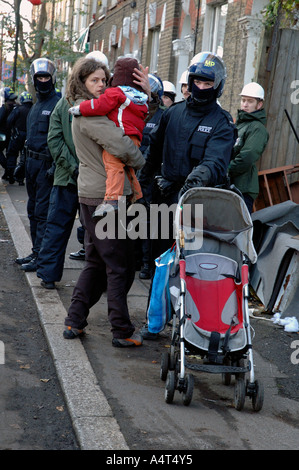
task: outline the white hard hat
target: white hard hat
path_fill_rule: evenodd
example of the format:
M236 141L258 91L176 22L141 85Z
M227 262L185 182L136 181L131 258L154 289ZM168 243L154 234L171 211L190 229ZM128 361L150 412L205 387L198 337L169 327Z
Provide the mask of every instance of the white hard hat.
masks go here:
M240 94L240 96L246 96L258 99L264 100L264 90L259 84L255 82L251 82L244 86Z
M104 54L100 51L93 51L89 53L86 56L87 59L93 59L104 64L107 68L108 66L108 60L105 54Z
M163 84L164 92L173 93L175 96L176 94L176 90L174 84L168 81L163 81Z
M188 84L188 70L187 70L183 72L180 78L179 83L182 84Z

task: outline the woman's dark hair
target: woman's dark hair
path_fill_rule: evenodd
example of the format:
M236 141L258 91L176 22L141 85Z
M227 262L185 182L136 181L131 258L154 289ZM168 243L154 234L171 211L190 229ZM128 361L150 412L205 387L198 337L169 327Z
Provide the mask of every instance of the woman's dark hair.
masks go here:
M80 58L74 65L71 74L68 79L66 91L66 98L68 102L72 105L77 99L82 98L86 100L94 98L94 97L87 89L85 84L86 80L90 74L94 73L97 70L102 68L105 73L106 79L106 83L108 83L110 77L110 73L107 67L102 63L96 60L88 58Z

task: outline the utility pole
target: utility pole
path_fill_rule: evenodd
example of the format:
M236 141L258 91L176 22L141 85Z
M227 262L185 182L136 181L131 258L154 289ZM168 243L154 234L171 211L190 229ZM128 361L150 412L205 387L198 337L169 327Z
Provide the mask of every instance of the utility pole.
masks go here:
M0 35L1 39L0 54L0 83L2 80L3 56L3 44L4 26L4 13L2 13L1 27L1 31Z
M53 44L54 32L55 14L55 0L52 0L52 4L51 19L50 34L50 38L49 49L50 57L53 58Z

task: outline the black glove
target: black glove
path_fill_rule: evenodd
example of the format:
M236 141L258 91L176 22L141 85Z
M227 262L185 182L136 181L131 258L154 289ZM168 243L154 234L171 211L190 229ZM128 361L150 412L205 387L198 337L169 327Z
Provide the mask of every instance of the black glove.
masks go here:
M13 174L14 178L18 181L19 180L23 180L25 177L25 163L21 161L20 161L16 167Z
M188 176L183 186L180 191L179 196L179 198L188 190L194 187L204 187L209 185L210 183L211 177L211 173L208 167L207 167L203 165L198 165L200 166L195 167L192 171Z
M155 180L158 187L162 196L166 197L171 195L174 191L175 187L175 182L171 181L170 181L161 176L155 176Z
M47 179L51 182L55 181L54 180L54 175L56 167L55 163L53 163L51 167L47 170L46 175Z
M138 175L137 177L141 187L150 185L152 183L155 172L154 172L152 164L151 165L150 161L146 160L145 165L138 171Z

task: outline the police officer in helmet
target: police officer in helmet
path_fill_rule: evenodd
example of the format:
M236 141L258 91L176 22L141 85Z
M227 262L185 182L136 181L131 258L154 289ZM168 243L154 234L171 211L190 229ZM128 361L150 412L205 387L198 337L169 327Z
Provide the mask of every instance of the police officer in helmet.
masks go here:
M10 128L7 122L9 116L15 107L16 103L17 96L11 87L5 87L0 90L3 94L4 102L0 108L0 164L4 169L5 171L1 178L4 180L8 180L7 169L7 164L6 155L4 155L3 151L8 148L10 140Z
M7 169L6 171L9 183L12 184L17 180L22 185L25 175L23 150L26 137L27 116L33 104L33 100L32 95L28 92L25 91L20 94L19 99L20 105L15 107L7 119L7 123L11 131L11 137L6 155L7 161ZM16 166L17 159L20 152L21 152L20 160L17 167Z
M236 136L233 121L229 113L218 105L217 100L223 92L226 76L225 66L221 58L210 52L201 52L194 57L188 69L188 87L191 94L186 100L175 103L163 113L159 124L150 135L151 141L145 165L141 171L142 176L149 178L159 169L161 176L156 180L161 194L161 201L171 204L177 202L179 193L183 193L193 186L213 186L222 184L225 178Z
M30 67L30 74L36 91L37 101L30 110L27 119L26 158L26 187L28 195L27 211L30 224L30 232L32 243L32 253L24 258L17 258L16 262L21 265L21 269L27 272L36 271L37 265L37 259L44 233L46 225L50 194L53 182L53 176L55 168L52 157L48 148L47 139L50 116L56 104L60 99L57 95L55 88L56 76L56 68L53 62L45 57L34 60Z
M178 202L179 196L189 189L195 186L214 186L224 183L235 139L235 126L229 113L224 110L218 105L217 100L222 94L226 77L225 66L221 58L210 52L201 52L192 60L188 70L188 87L191 94L186 100L175 103L162 114L159 124L150 135L150 144L145 166L141 171L141 177L151 179L158 170L160 174L156 179L160 195L159 203L165 203L169 206ZM174 240L173 233L173 220L169 221L169 239L161 238L153 243L152 261L171 246Z

